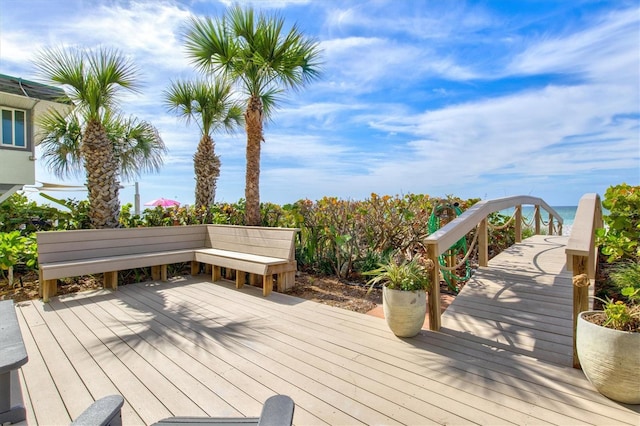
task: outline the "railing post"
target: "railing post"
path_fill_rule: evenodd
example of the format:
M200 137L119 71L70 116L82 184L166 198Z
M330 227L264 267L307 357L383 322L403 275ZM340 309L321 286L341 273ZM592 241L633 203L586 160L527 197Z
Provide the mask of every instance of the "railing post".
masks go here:
M588 310L588 288L590 284L590 281L586 273L575 274L578 270L586 270L586 258L577 256L573 256L573 317L573 368L581 368L580 362L577 354L576 337L576 333L578 317L581 312Z
M480 222L477 230L478 234L478 258L479 266L484 267L488 266L488 221L486 217Z
M433 268L429 271L430 277L431 287L428 293L428 305L429 309L428 313L429 317L429 328L433 331L439 331L441 326L441 315L440 292L440 270L438 258L438 248L437 244L427 244L427 258L433 262Z
M548 235L553 235L553 227L554 229L553 222L553 216L550 212L549 214L549 218L548 223L549 221L548 230Z
M522 205L517 205L515 208L515 242L518 243L522 242Z
M540 211L540 207L539 205L535 205L534 210L535 234L536 235L540 235L540 228L541 222Z

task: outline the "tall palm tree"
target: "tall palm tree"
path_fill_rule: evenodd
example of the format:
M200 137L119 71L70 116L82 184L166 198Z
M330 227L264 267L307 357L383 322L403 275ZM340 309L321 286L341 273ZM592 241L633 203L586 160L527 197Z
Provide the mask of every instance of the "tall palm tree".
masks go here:
M201 137L194 157L194 167L196 183L195 196L195 204L197 209L208 208L215 200L216 185L220 172L220 158L215 152L215 143L212 137L212 133L221 128L228 131L232 131L242 123L242 106L233 99L231 85L226 80L216 79L212 84L202 81L189 82L183 81L173 82L168 90L164 92L165 102L168 109L186 119L187 123L192 120L196 122L201 131Z
M192 18L185 34L188 55L200 69L215 74L220 73L238 83L248 98L244 113L247 136L246 159L246 183L245 190L246 206L245 221L247 225L261 225L259 184L261 143L264 139L263 125L280 100L280 95L288 89L299 89L319 75L319 48L317 43L303 35L295 25L285 32L283 18L261 14L256 17L252 8L243 8L236 4L221 18Z
M125 118L119 115L107 114L104 118L105 127L113 146L119 166L118 173L124 180L129 181L145 172L154 172L159 170L163 163L163 156L166 152L166 148L158 132L150 123L133 118ZM47 168L56 176L61 178L80 175L84 170L84 164L81 150L83 133L82 132L83 124L82 119L76 111L66 116L53 110L47 114L41 117L38 122L44 136L40 144L42 151L42 158Z
M138 80L138 69L123 55L114 49L100 48L94 50L51 48L40 52L35 61L35 65L41 76L47 83L62 87L73 103L75 111L82 118L81 125L82 138L79 142L80 153L86 173L91 224L95 228L117 228L120 208L118 172L120 164L116 147L107 130L106 123L107 117L118 112L118 95L122 89L137 92Z

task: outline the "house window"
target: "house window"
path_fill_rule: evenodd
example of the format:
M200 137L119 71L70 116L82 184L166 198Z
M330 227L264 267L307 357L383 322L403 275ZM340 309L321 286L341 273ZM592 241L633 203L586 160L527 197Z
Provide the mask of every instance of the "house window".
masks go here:
M3 108L2 107L1 112L2 127L0 135L0 146L5 147L27 148L27 137L26 112L22 110Z

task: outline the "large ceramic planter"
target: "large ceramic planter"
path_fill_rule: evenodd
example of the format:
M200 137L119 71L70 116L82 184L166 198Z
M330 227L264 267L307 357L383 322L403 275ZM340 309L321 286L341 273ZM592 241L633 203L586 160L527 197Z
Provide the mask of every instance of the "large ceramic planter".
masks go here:
M385 318L389 327L394 334L399 337L413 337L419 333L425 320L426 310L426 293L424 290L418 291L405 291L389 289L385 286L383 289L383 309Z
M629 404L640 404L640 333L618 331L600 326L586 320L582 317L595 312L589 311L580 313L578 318L576 336L576 349L583 371L588 379L601 394L616 401Z

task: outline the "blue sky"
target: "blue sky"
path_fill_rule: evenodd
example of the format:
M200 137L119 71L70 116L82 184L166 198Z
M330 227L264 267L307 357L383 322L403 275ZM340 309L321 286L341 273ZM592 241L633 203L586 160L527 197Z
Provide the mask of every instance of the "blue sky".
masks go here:
M299 92L290 94L265 129L261 168L261 200L285 204L304 198L315 200L327 195L347 199L365 199L373 192L380 194L424 193L436 197L452 195L487 199L522 194L540 196L552 205L574 205L587 192L603 193L609 185L621 183L640 185L640 7L637 1L549 1L303 0L266 0L252 2L257 9L282 15L288 24L297 23L303 32L317 40L323 52L323 77ZM162 172L139 178L142 202L165 196L192 205L194 188L192 157L199 139L198 129L164 110L162 93L174 79L195 77L195 71L183 51L181 33L189 16L221 16L230 1L0 0L0 73L34 80L33 53L46 46L114 47L129 55L141 70L145 84L141 94L125 96L122 110L155 124L169 150ZM244 197L245 133L213 135L222 164L216 200L234 202ZM133 188L129 185L121 191L121 203L133 202ZM39 165L36 178L46 182L57 181ZM81 199L84 193L51 194ZM65 183L82 184L82 177Z

